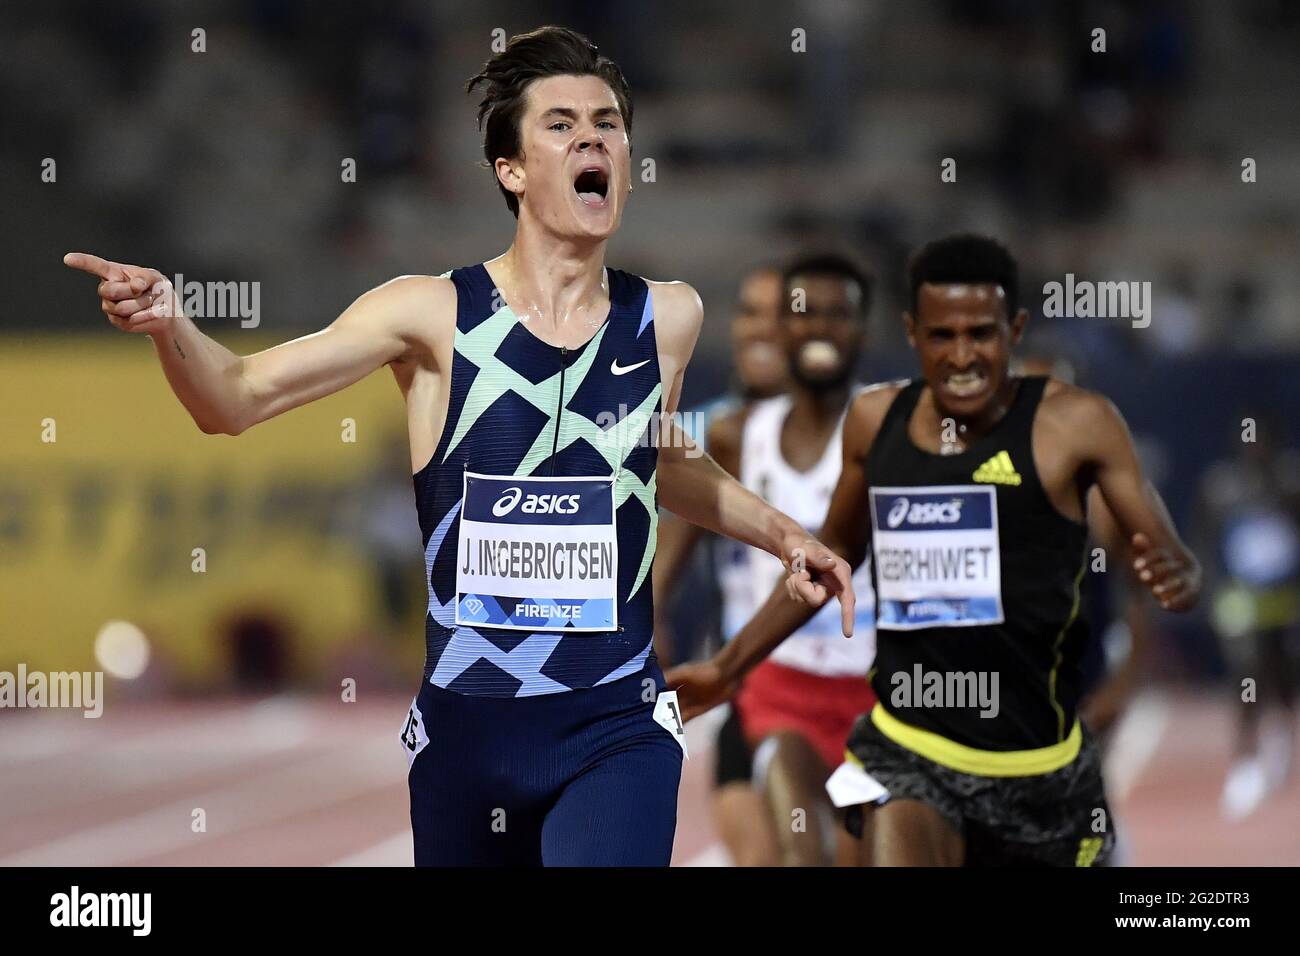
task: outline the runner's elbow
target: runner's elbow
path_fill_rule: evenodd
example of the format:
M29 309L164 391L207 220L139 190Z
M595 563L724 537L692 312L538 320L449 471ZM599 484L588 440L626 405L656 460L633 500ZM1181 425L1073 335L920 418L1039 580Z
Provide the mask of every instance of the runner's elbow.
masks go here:
M203 433L209 435L223 435L236 436L247 430L251 423L243 421L234 416L200 415L193 415L196 424Z
M203 434L208 435L235 435L240 433L226 425L204 420L196 420L196 423Z

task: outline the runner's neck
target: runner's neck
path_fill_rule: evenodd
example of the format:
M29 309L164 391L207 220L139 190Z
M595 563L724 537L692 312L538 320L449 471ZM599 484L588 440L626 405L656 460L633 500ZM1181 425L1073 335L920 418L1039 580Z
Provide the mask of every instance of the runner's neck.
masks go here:
M601 312L608 303L605 269L605 241L581 242L555 236L534 225L531 219L521 218L514 240L502 255L484 264L504 297L522 318L525 312L530 318L544 323L544 327L559 329L567 319L588 317L592 312Z

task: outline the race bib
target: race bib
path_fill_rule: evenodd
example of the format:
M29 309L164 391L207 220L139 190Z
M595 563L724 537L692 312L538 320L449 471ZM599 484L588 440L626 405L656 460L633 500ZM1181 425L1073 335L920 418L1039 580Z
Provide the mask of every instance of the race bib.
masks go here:
M408 712L408 716L402 728L401 739L408 761L408 772L418 754L428 745L429 741L422 713L418 707L418 698L413 700Z
M605 631L617 629L617 544L614 501L614 477L504 477L465 472L457 572L456 624L533 631Z
M685 728L682 721L676 691L665 691L658 694L652 718L659 724L672 733L682 749L685 756L689 760Z
M859 765L846 761L839 766L826 781L825 788L834 806L841 809L852 806L867 804L881 804L889 799L889 791Z
M873 547L878 586L878 628L892 630L985 625L1003 622L996 489L987 485L870 489Z

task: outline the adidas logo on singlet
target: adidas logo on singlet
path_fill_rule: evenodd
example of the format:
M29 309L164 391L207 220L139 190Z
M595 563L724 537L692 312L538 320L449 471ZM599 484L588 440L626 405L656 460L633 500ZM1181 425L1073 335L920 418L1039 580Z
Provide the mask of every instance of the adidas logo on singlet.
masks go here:
M991 483L1017 486L1021 484L1022 476L1015 470L1008 452L1000 451L977 468L972 475L974 481L982 483Z

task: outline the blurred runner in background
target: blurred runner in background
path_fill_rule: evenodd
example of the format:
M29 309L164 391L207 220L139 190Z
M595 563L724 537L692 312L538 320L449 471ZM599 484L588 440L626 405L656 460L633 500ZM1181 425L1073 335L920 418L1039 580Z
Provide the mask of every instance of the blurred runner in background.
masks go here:
M1238 820L1250 815L1285 784L1291 773L1295 736L1296 626L1300 621L1300 456L1295 449L1279 447L1277 426L1271 421L1247 419L1241 434L1233 434L1233 455L1211 466L1202 480L1198 505L1200 537L1205 544L1212 625L1222 644L1237 710L1236 754L1221 795L1220 808L1225 819Z

